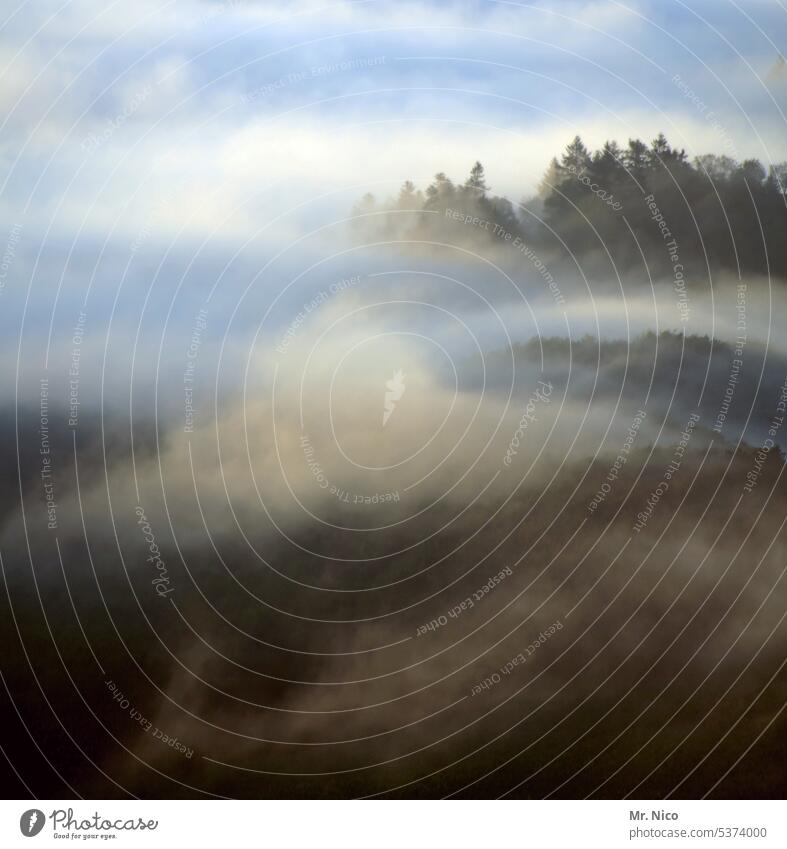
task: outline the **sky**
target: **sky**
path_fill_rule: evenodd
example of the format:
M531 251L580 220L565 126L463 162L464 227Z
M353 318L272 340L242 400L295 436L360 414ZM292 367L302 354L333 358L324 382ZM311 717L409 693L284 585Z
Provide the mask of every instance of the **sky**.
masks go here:
M190 226L200 231L231 215L238 230L256 217L253 209L237 210L253 187L299 201L325 191L362 187L384 196L408 177L422 185L439 169L462 179L475 159L483 160L492 189L516 200L534 190L550 158L578 133L595 147L608 138L653 137L661 130L692 155L709 151L774 163L787 158L787 67L778 53L787 32L787 10L778 0L679 2L380 2L170 2L27 4L11 10L2 24L0 64L3 121L0 145L3 211L12 221L30 215L65 232L81 225L103 232L110 220L131 226L152 195L170 193L174 201L157 225L173 224L184 204L193 214ZM207 209L195 209L216 189Z
M274 2L182 0L126 2L83 1L9 5L0 24L0 221L0 251L6 259L0 291L0 363L46 363L52 343L67 351L72 327L88 301L87 339L110 332L125 353L150 322L178 321L185 339L204 299L212 298L214 320L227 320L240 295L257 294L259 273L267 294L283 289L282 281L323 259L356 200L365 192L391 198L407 178L424 188L438 170L462 181L476 159L483 161L491 191L517 201L533 194L551 158L579 133L592 148L609 139L654 138L660 130L691 156L709 151L769 163L787 160L787 67L778 50L787 32L787 8L780 0L661 2L445 2L366 0L355 2ZM331 280L358 273L334 261ZM296 294L284 312L296 311L304 296ZM35 355L19 354L26 336Z

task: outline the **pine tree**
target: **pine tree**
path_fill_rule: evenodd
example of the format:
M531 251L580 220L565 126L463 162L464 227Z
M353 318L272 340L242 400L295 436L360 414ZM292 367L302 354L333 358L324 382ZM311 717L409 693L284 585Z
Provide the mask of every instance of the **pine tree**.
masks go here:
M587 149L578 134L567 147L562 157L561 164L562 168L573 173L579 173L590 165L591 159Z
M473 191L480 196L483 196L488 189L485 180L485 174L483 166L480 161L476 161L471 170L468 178L465 183L465 187Z
M426 198L425 208L430 209L439 209L444 208L454 201L456 190L453 184L444 172L440 172L435 175L434 181L426 190Z
M600 152L596 152L593 157L591 169L593 178L603 187L605 191L611 192L613 183L617 180L621 169L622 153L615 141L607 141Z
M644 176L648 164L647 151L647 147L640 139L629 139L627 149L623 155L623 160L628 170L635 179L641 182L640 178Z
M648 160L650 167L656 169L664 167L670 168L675 165L683 165L687 163L687 157L684 149L678 150L671 147L663 133L660 133L657 138L653 140L648 156Z

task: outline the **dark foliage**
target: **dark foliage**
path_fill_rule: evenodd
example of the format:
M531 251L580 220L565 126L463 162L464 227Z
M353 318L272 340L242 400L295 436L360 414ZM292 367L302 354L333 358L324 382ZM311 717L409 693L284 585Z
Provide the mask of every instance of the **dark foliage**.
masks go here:
M502 240L519 237L555 254L582 256L597 252L621 270L646 263L652 277L676 273L703 277L722 269L787 277L787 194L787 162L766 169L758 160L735 161L724 155L705 154L690 162L684 150L673 149L662 133L649 145L632 138L624 148L610 140L599 151L589 151L578 135L549 166L536 197L515 207L508 199L490 194L482 165L477 161L463 185L457 185L442 171L422 195L408 180L396 200L377 208L373 197L367 194L354 211L358 221L383 229L386 235L420 239L457 239Z

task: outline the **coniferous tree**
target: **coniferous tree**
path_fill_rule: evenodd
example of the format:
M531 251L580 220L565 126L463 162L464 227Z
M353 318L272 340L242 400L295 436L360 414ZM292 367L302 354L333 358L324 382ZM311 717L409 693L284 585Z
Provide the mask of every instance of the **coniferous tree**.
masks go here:
M471 170L470 174L465 183L465 188L469 189L477 193L479 197L483 197L488 189L485 180L485 174L483 166L480 161L476 161Z
M573 173L579 173L590 165L591 158L587 149L578 134L567 146L561 160L561 165L564 170Z
M771 164L767 170L757 159L738 163L727 155L705 154L689 162L684 150L673 148L662 132L650 145L630 137L624 150L614 141L607 141L599 151L591 152L577 135L566 147L560 158L552 158L534 199L518 217L508 199L491 196L481 162L476 162L464 183L457 186L441 171L423 194L408 180L397 197L382 209L422 209L425 213L413 220L405 216L387 216L391 232L402 232L402 227L432 231L457 226L438 213L451 209L498 224L506 231L540 243L540 252L572 253L576 259L592 251L615 263L619 271L644 262L652 279L676 279L677 270L694 286L716 268L728 268L740 273L755 272L787 277L787 251L783 245L787 228L787 163ZM380 209L371 195L366 195L352 211L366 228L375 229L379 217L371 214ZM484 225L473 237L493 239L499 230Z
M426 201L425 208L435 210L443 210L454 203L456 196L456 190L454 185L444 172L439 172L435 175L434 182L426 189Z

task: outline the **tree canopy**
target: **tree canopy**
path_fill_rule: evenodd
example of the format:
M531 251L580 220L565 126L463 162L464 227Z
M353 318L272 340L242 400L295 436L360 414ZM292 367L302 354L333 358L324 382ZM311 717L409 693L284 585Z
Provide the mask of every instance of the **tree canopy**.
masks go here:
M377 219L376 225L402 236L478 237L484 239L502 239L509 233L539 245L541 251L581 256L593 251L609 259L620 269L645 261L654 276L674 267L678 261L687 277L724 268L740 274L753 272L787 277L787 162L765 168L758 160L737 161L726 155L704 154L690 161L684 149L673 148L663 133L649 144L630 138L625 146L609 140L598 150L590 150L577 135L560 156L551 159L535 197L514 206L507 198L491 194L482 162L475 162L463 183L455 183L441 171L423 193L410 181L404 183L397 199L377 207L368 194L354 210L361 219L371 210L397 212L397 216L366 216Z

